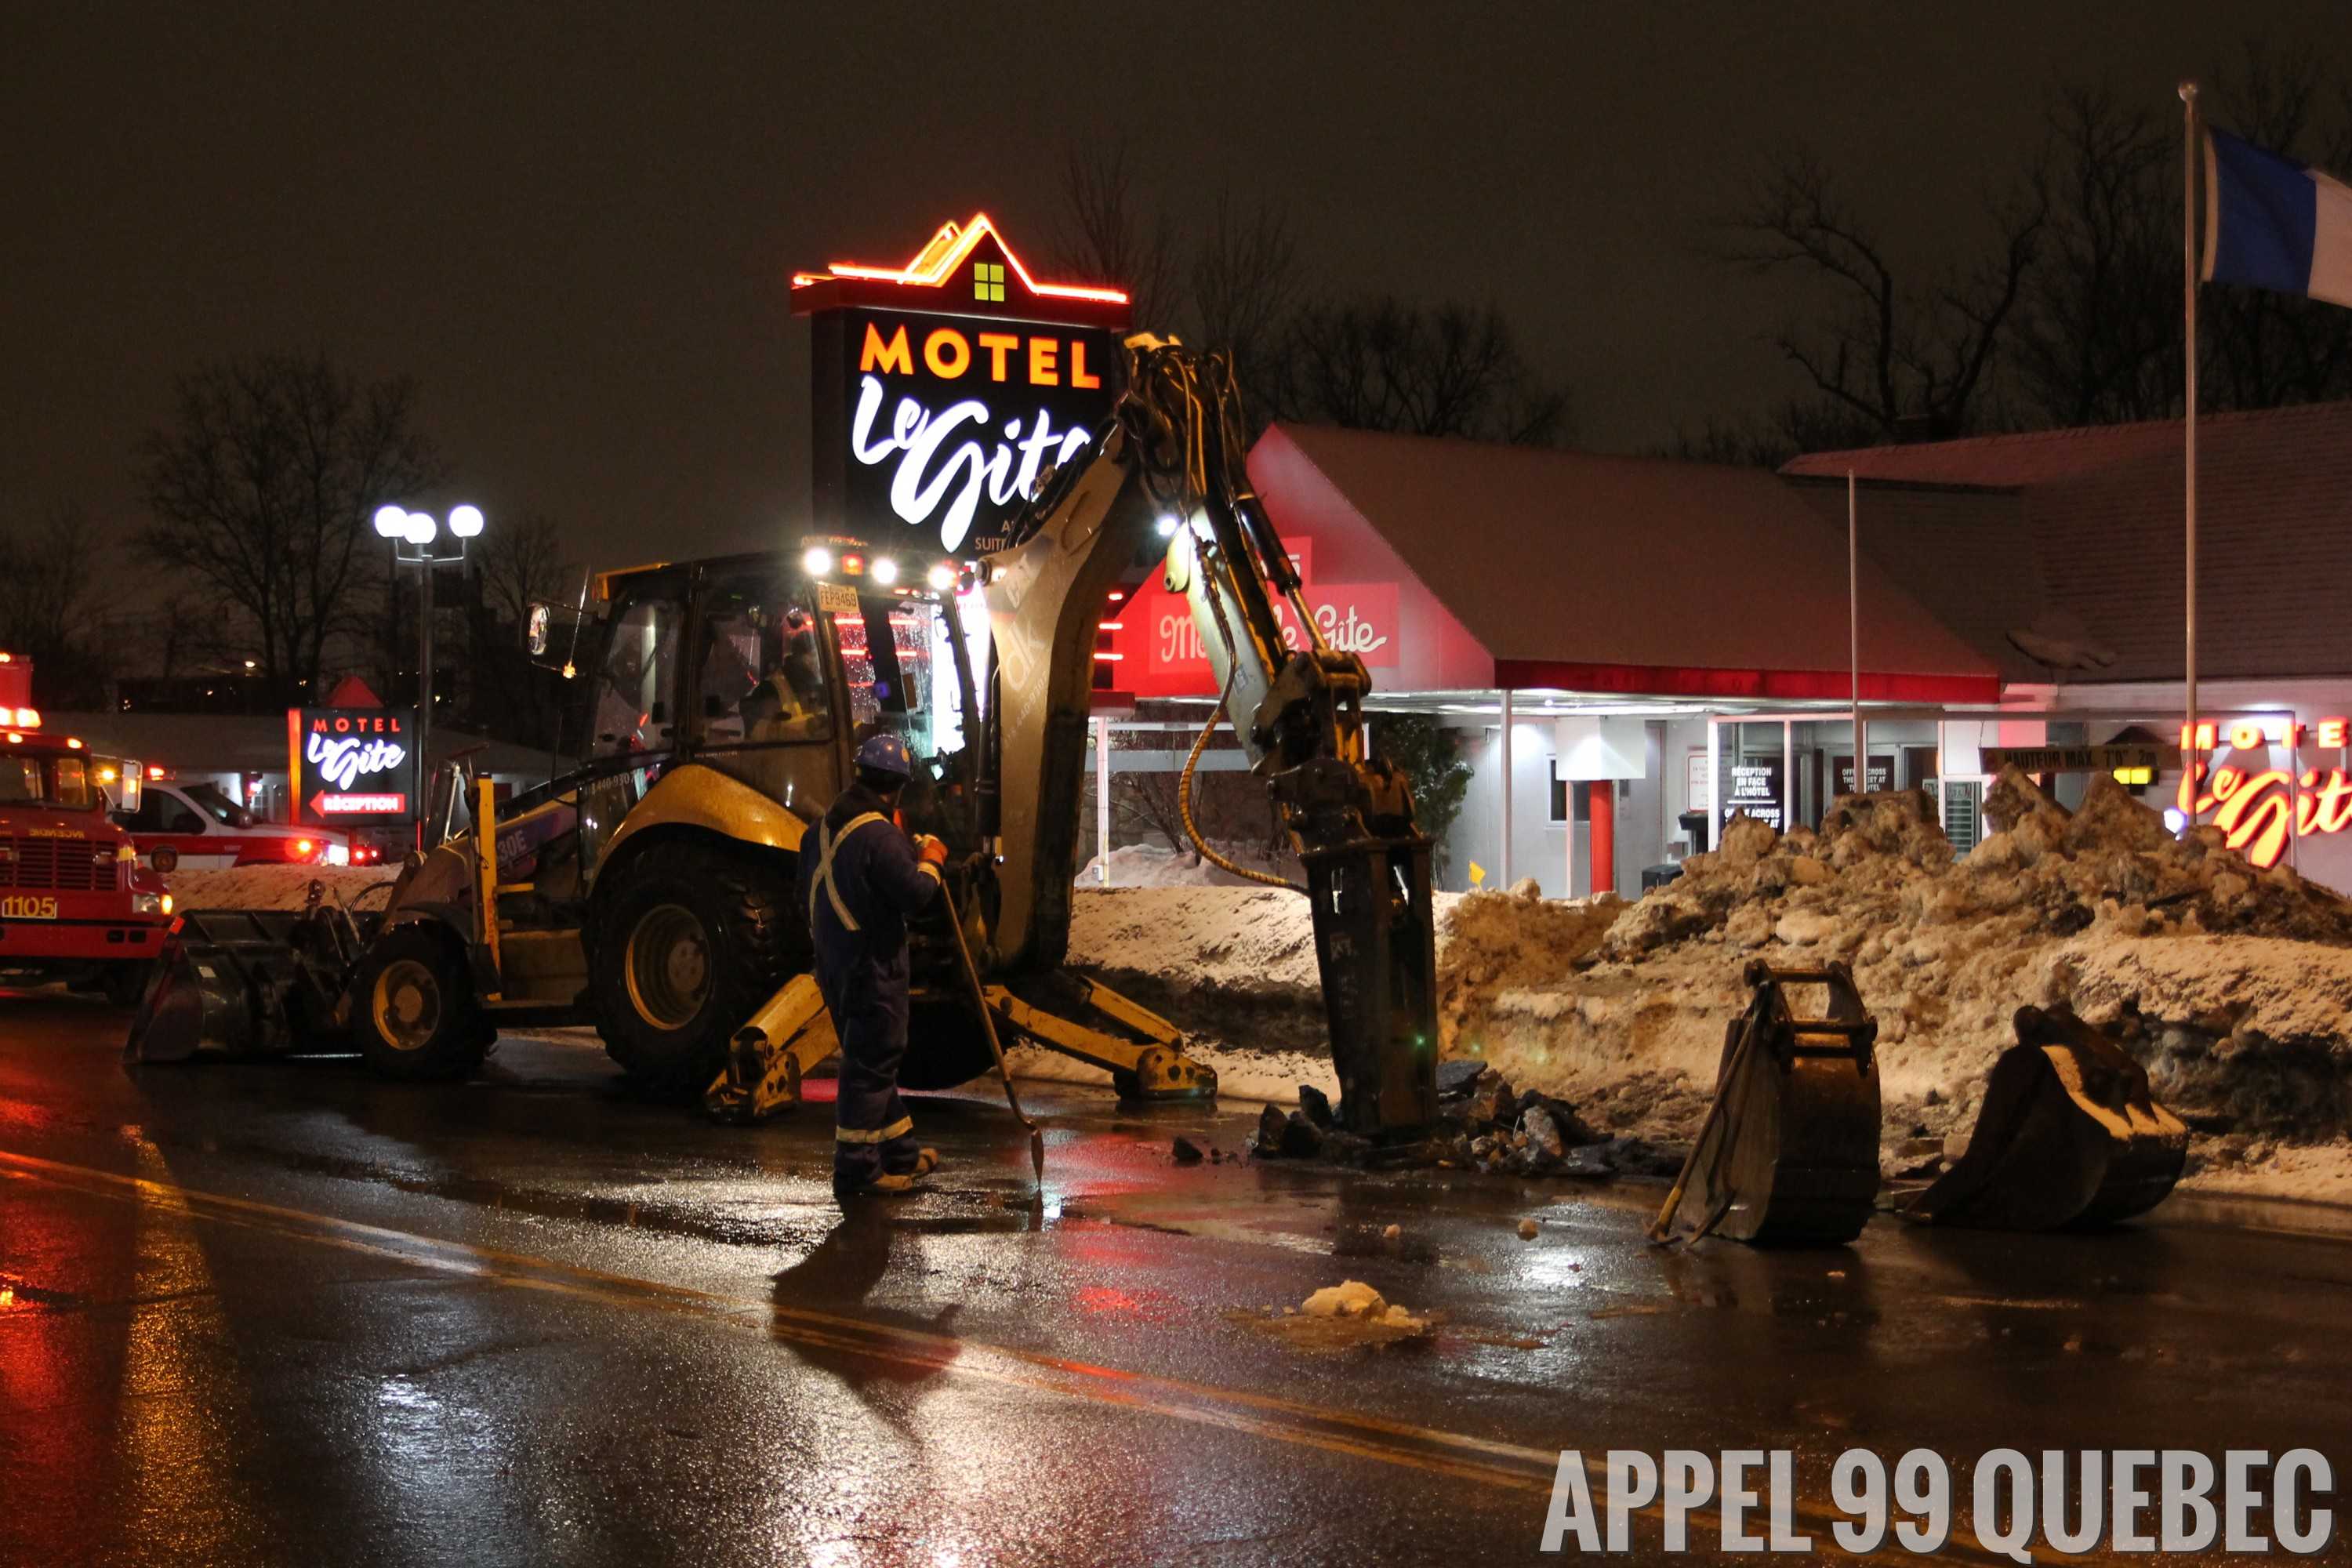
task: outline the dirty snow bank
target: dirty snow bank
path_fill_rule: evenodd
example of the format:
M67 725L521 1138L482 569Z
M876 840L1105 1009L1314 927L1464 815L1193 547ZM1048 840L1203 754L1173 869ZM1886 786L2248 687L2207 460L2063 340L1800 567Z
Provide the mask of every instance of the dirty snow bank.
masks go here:
M301 910L310 886L314 880L323 885L329 897L354 906L366 890L396 879L400 867L396 864L359 867L327 867L277 864L211 869L178 869L165 876L178 910ZM380 907L384 893L369 893L366 907Z
M1190 851L1138 844L1114 847L1108 858L1111 888L1201 887L1248 887L1260 885L1227 871ZM1295 857L1280 864L1257 849L1221 842L1214 847L1230 859L1252 869L1298 880L1301 874ZM1099 889L1098 875L1103 858L1091 858L1076 879L1078 887Z
M1958 862L1917 795L1843 799L1818 833L1735 821L1717 851L1687 859L1682 879L1635 901L1549 902L1501 892L1441 897L1438 955L1442 1042L1446 1055L1483 1058L1524 1087L1567 1100L1594 1129L1668 1142L1691 1137L1707 1100L1726 1024L1746 1004L1739 972L1751 958L1795 967L1846 960L1879 1026L1887 1141L1967 1132L1990 1064L2011 1042L2017 1007L2063 1004L2119 1032L2150 1070L2158 1093L2197 1129L2190 1170L2199 1185L2344 1201L2352 1184L2352 906L2283 868L2258 873L2208 829L2176 842L2154 812L2102 775L2071 816L2013 775L1990 791L1986 810L2001 827ZM1082 892L1076 904L1070 957L1186 1025L1226 1038L1320 1054L1325 1050L1307 910L1297 896L1273 890L1172 887Z

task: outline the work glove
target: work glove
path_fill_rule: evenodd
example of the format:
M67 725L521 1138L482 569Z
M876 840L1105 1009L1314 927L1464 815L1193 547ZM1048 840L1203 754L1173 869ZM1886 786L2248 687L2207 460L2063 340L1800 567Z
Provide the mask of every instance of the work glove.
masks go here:
M949 851L945 844L938 837L926 834L916 836L915 844L921 859L936 867L944 865L949 858Z

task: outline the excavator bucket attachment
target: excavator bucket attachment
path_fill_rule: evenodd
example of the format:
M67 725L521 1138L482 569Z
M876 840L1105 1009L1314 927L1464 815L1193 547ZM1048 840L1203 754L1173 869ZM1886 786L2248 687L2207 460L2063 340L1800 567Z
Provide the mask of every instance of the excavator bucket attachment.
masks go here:
M2153 1100L2146 1070L2108 1036L2063 1006L2047 1011L2026 1005L2014 1015L2018 1043L1996 1061L1968 1150L1948 1173L1919 1193L1902 1212L1921 1222L1985 1228L2042 1230L2106 1226L2146 1212L2168 1196L2185 1169L2189 1131L2179 1118Z
M1863 1005L1848 967L1840 962L1822 970L1778 970L1758 961L1743 975L1754 992L1748 1007L1728 1025L1716 1096L1681 1174L1650 1234L1665 1240L1686 1197L1701 1218L1689 1241L1716 1232L1756 1245L1843 1246L1859 1234L1874 1208L1879 1183L1880 1089L1874 1055L1875 1024ZM1820 1016L1800 1016L1789 1001L1789 986L1822 986L1827 1000Z
M223 1056L270 1055L335 1044L341 1037L336 1016L346 973L360 944L359 930L342 910L316 902L303 910L211 910L186 912L176 919L125 1046L126 1062L179 1062L201 1054Z

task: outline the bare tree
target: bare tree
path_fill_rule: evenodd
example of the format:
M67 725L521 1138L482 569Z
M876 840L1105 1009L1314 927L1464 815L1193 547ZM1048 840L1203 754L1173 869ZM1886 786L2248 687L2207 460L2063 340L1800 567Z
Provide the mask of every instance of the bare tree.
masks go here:
M1683 428L1656 455L1685 460L1777 468L1800 454L1870 446L1883 437L1880 426L1845 404L1816 395L1791 396L1776 408L1753 416L1712 416L1695 430Z
M154 658L154 672L165 684L191 672L194 668L212 665L223 657L220 620L216 608L194 593L174 592L165 598L152 620L150 645Z
M1132 321L1140 329L1162 328L1171 320L1179 289L1180 250L1175 229L1164 212L1147 216L1145 199L1138 190L1129 145L1124 139L1072 147L1066 161L1063 195L1064 213L1053 252L1055 267L1074 276L1123 289L1129 297Z
M1136 771L1113 773L1111 783L1111 805L1119 838L1130 842L1153 835L1190 858L1198 859L1182 826L1179 784L1181 775L1176 771Z
M379 504L412 499L440 481L446 470L431 442L415 426L414 384L404 378L361 384L318 356L277 354L205 365L179 381L175 424L150 433L139 448L140 478L155 523L140 533L139 546L154 563L199 581L244 620L260 671L275 700L293 703L317 686L331 639L355 628L361 594L381 562L369 518Z
M2073 426L2156 418L2178 411L2182 380L2179 320L2179 138L2170 116L2125 102L2109 85L2076 85L2063 89L2049 113L2049 183L2054 195L2037 261L2011 324L2011 363L2024 423Z
M1383 297L1364 303L1307 307L1297 314L1286 342L1286 416L1356 428L1544 445L1562 440L1569 430L1568 393L1541 380L1522 356L1508 321L1495 309L1450 304L1426 308Z
M482 602L496 616L510 624L521 624L533 602L552 602L565 597L566 584L577 581L577 570L563 558L562 528L551 517L532 511L512 524L487 530L475 543Z
M99 547L89 515L77 505L61 505L41 524L0 534L0 649L32 658L39 674L45 700L68 707L95 706L115 663L97 624L105 592L97 565Z
M1871 420L1887 437L1915 419L1939 433L1967 429L1974 401L1984 388L2006 325L2018 304L2047 218L2047 195L2034 181L1988 205L1988 217L1999 238L1982 261L1920 286L1903 281L1891 248L1838 192L1830 174L1813 156L1801 150L1767 170L1756 198L1728 220L1725 258L1759 274L1793 274L1826 287L1831 308L1810 325L1786 327L1772 341L1819 392Z
M1285 378L1291 363L1286 349L1293 316L1305 290L1294 238L1281 212L1267 205L1243 212L1228 189L1214 208L1189 271L1197 346L1227 354L1244 395L1245 413L1256 426L1296 400Z

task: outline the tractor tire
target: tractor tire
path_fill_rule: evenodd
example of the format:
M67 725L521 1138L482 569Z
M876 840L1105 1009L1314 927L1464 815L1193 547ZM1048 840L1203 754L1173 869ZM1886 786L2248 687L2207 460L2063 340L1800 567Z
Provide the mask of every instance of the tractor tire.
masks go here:
M496 1032L477 999L472 973L456 942L428 925L412 924L394 929L369 945L361 959L352 983L352 1038L370 1070L381 1076L413 1082L467 1078L479 1068Z
M731 853L700 843L644 853L600 881L590 918L590 995L594 1020L608 1052L642 1092L663 1100L699 1094L723 1068L731 1037L757 1007L812 962L804 922L794 919L789 879L782 867L749 849Z

